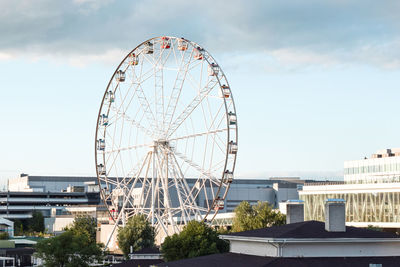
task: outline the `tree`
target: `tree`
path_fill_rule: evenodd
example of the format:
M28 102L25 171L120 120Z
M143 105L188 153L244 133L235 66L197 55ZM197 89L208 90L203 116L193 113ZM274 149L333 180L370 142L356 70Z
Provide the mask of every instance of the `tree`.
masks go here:
M9 234L6 232L0 232L0 240L5 240L9 239Z
M130 250L131 245L134 251L137 251L143 248L154 247L155 245L155 229L146 218L144 215L136 215L129 218L127 223L124 228L119 229L117 238L118 240L118 244L123 253L126 258L128 257Z
M36 251L36 256L44 260L44 266L49 267L85 267L96 260L101 261L103 254L102 249L102 245L91 242L87 235L78 235L68 229L67 231L58 236L42 240L37 243L35 247Z
M34 232L38 233L40 232L44 232L45 228L44 223L44 217L42 213L38 211L33 211L32 216L33 217L28 220L28 231L30 232Z
M251 206L247 201L242 201L235 209L235 216L233 221L232 230L234 232L238 232L257 229L278 225L282 225L286 223L286 217L278 211L274 211L270 205L266 202L259 201L256 205Z
M15 221L14 219L14 234L18 236L21 235L23 235L24 229L23 224L21 220L16 219Z
M96 233L97 223L96 219L90 216L77 216L74 220L72 226L66 228L65 230L67 230L71 231L76 235L86 235L90 242L92 243L96 243Z
M204 222L190 221L183 229L181 233L167 237L161 246L161 250L166 261L170 261L201 256L218 253L229 252L229 242L219 239L217 231L208 226Z

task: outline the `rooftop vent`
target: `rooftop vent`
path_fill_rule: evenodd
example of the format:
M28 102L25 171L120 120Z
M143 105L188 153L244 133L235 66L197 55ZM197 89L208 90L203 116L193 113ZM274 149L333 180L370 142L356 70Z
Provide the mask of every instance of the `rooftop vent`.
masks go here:
M286 223L289 224L293 223L302 222L304 221L304 201L300 200L287 200L286 209Z
M325 230L331 232L344 232L346 231L345 220L345 200L343 199L327 199L325 202Z

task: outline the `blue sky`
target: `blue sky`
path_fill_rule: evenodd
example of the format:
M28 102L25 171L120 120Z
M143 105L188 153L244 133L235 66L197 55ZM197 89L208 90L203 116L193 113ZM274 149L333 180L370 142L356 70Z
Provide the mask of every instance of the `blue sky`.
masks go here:
M289 1L203 1L191 3L187 1L111 1L77 0L73 1L23 0L0 2L0 84L2 121L0 135L0 182L21 173L59 175L93 175L95 170L93 145L97 112L108 80L123 57L139 43L151 37L163 35L183 36L204 46L216 58L230 82L237 106L239 129L238 177L263 177L285 175L297 175L303 178L341 178L344 160L358 159L369 155L378 149L400 146L399 138L398 107L400 79L400 3L396 1Z

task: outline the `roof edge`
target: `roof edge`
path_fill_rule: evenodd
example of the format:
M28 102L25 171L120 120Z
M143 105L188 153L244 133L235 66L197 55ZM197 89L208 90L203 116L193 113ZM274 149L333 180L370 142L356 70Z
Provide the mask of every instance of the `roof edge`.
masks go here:
M400 238L272 238L250 237L239 236L225 235L220 235L219 237L225 240L258 242L265 243L356 243L354 242L361 243L377 243L396 242L400 242Z

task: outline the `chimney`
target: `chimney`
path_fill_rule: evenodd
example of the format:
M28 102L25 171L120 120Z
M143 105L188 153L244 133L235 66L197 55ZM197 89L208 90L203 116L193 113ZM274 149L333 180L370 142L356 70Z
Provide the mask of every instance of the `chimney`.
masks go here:
M343 199L326 199L325 204L325 230L331 232L344 232L346 231L345 220L345 200Z
M302 200L287 200L286 209L286 224L296 223L299 222L303 222L304 220L304 201Z

